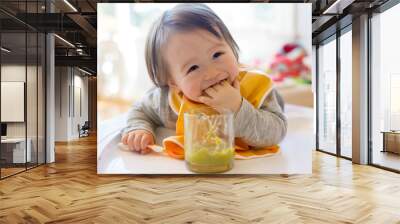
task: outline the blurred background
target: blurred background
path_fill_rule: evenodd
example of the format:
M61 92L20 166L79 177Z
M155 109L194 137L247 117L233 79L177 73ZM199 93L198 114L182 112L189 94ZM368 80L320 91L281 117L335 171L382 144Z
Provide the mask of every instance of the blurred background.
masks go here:
M207 4L223 21L230 31L240 48L239 61L245 64L268 73L272 76L279 91L287 103L309 107L313 107L313 100L311 80L311 4L246 4ZM128 111L133 102L141 97L144 92L153 86L147 74L144 56L145 39L152 23L166 10L174 7L176 3L160 4L144 4L126 3L110 4L98 4L98 122L104 121Z

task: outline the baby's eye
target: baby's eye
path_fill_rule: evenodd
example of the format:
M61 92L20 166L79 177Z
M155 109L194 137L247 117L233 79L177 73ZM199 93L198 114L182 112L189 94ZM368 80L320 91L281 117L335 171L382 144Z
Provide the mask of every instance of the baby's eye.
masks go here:
M225 53L221 52L216 52L213 56L214 59L219 57Z
M197 69L199 66L195 65L191 66L187 72L188 73L189 73Z

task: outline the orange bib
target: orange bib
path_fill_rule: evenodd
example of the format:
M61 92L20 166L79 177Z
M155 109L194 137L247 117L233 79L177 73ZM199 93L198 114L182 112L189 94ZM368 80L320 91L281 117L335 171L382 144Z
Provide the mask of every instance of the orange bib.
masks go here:
M179 159L184 159L184 113L191 109L209 108L203 104L191 101L178 92L170 90L169 95L169 103L173 110L179 115L176 124L176 136L171 136L164 139L163 144L164 149L169 156ZM265 98L269 94L273 84L271 79L264 74L255 72L241 71L238 76L238 79L240 83L240 91L242 96L256 108L260 108ZM279 152L279 146L276 145L259 148L250 146L239 138L235 138L235 159L247 159L268 156Z

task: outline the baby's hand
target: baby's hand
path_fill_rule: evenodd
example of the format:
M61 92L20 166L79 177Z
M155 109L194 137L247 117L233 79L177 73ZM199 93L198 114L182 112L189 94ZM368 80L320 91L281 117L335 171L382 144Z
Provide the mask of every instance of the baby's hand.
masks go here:
M122 144L128 145L129 150L135 151L142 154L146 154L150 152L152 150L146 146L148 146L154 144L154 139L153 135L149 132L145 130L134 130L123 135L121 139Z
M221 113L226 109L230 110L231 112L236 113L239 109L241 105L242 101L242 97L240 93L240 85L238 80L234 80L233 86L226 81L224 81L209 88L203 91L209 96L202 96L199 98L201 102L214 108Z

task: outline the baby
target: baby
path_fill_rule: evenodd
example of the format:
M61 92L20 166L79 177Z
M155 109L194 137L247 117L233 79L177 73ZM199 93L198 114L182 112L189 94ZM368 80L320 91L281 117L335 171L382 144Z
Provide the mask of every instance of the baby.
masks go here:
M238 79L240 68L238 60L238 47L224 23L209 7L203 4L180 4L164 13L154 24L147 38L145 53L148 72L155 87L149 90L142 99L134 104L128 115L127 126L123 129L121 142L131 150L144 154L152 150L146 147L155 143L155 129L160 126L175 129L177 118L177 111L171 105L171 91L181 92L189 100L207 105L219 112L229 110L234 113L234 120L235 136L240 138L251 146L260 147L278 144L286 135L287 127L287 121L283 111L283 101L275 89L271 89L263 100L259 108L255 107L241 95L240 86Z

